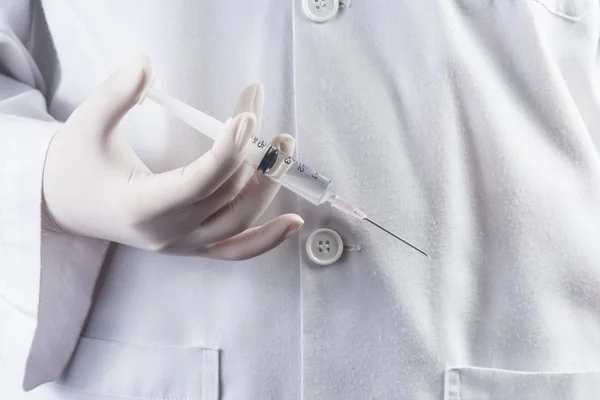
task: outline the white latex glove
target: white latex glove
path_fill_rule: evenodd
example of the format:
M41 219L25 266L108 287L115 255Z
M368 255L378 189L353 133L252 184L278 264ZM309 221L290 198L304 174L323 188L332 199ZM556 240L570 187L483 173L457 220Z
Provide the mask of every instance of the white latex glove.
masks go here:
M68 120L55 135L49 147L43 176L43 229L52 234L68 233L99 238L153 251L235 260L250 258L274 248L299 229L303 222L299 216L292 214L282 215L259 227L250 228L276 195L279 186L257 172L252 180L247 179L252 172L243 162L241 151L260 124L263 101L262 85L252 85L243 91L235 110L237 116L229 121L209 152L185 167L155 175L140 161L117 128L121 119L137 102L150 77L150 63L143 55L108 78L94 94L75 110ZM273 144L289 154L293 152L294 140L290 135L279 135Z

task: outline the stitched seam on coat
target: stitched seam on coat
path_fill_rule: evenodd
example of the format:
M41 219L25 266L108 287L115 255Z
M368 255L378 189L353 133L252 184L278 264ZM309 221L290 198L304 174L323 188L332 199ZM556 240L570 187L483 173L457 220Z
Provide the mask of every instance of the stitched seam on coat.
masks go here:
M186 398L178 397L148 397L132 396L113 393L90 390L71 386L58 383L54 382L54 385L60 386L91 394L96 394L109 397L121 398L133 400L201 400L197 397L184 397Z
M296 239L298 246L298 261L297 265L299 270L299 328L299 377L299 391L301 400L305 398L305 367L304 318L304 307L303 286L304 270L302 260L302 253L303 249L302 242L300 235L296 235ZM293 100L293 119L294 135L298 141L297 101L296 96L298 92L297 87L296 55L297 29L296 23L297 13L297 5L292 2L291 17L291 27L292 31L291 38L291 52L292 74L291 80L293 95L291 96ZM295 201L295 207L299 212L300 206L300 196L296 196ZM298 145L295 149L296 159L300 159Z
M444 378L444 400L462 400L460 389L460 371L456 368L447 368Z
M4 208L0 208L0 245L2 246L2 250L0 256L3 258L5 271L8 275L8 265L9 265L6 245L3 233L4 218L2 210ZM2 186L4 171L6 170L8 161L7 160L8 157L0 157L0 195L2 191L3 184ZM12 145L13 136L11 135L9 138L8 146L6 146L5 154L7 155L11 153L10 152ZM0 294L4 293L4 287L0 286ZM8 285L8 282L5 282L5 285Z
M460 371L456 370L457 391L457 399L460 400L462 399L461 390L461 380Z
M138 343L134 343L126 342L110 339L106 339L97 337L89 336L81 336L82 340L99 341L121 345L130 346L141 347L155 349L192 349L196 351L207 352L219 352L219 349L215 349L208 347L204 347L201 345L184 346L176 345L161 345Z

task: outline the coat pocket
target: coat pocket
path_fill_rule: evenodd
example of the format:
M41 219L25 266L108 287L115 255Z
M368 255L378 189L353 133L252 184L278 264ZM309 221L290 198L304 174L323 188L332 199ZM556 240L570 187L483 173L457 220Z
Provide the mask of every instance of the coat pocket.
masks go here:
M85 393L108 399L165 400L219 400L219 351L198 347L166 347L142 346L88 338L81 338L71 363L65 375L56 384L81 392L82 397Z
M595 4L595 0L527 0L531 2L537 3L556 16L573 21L578 21L584 18L590 11Z
M563 373L521 372L505 370L470 367L453 368L446 369L445 377L444 400L590 400L597 399L600 392L600 371L570 372Z

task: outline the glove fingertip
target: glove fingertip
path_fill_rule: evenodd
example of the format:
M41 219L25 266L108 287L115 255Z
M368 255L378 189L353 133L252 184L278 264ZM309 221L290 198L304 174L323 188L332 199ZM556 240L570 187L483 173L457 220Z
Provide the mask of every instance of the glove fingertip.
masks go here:
M274 139L272 144L277 148L288 155L290 155L294 152L295 146L296 141L294 137L286 133L285 133L278 136Z
M287 239L294 234L303 226L304 222L304 221L300 216L293 214L295 215L291 215L291 220L292 220L288 225L287 229L285 231L284 236L284 240Z

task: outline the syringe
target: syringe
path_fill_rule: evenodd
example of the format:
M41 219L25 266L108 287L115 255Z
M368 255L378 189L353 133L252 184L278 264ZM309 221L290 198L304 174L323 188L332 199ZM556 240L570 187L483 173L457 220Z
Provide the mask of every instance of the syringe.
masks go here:
M254 134L244 149L245 163L259 171L264 175L273 180L315 205L326 204L352 217L369 222L419 252L428 257L427 253L368 218L367 214L345 199L330 191L331 180L299 161L269 144L270 143ZM140 105L146 97L161 106L173 115L213 140L217 137L224 127L224 123L154 88L152 79L139 101Z

